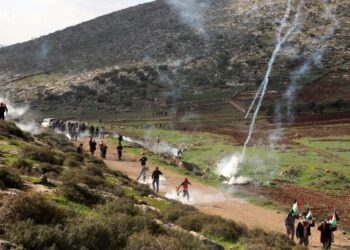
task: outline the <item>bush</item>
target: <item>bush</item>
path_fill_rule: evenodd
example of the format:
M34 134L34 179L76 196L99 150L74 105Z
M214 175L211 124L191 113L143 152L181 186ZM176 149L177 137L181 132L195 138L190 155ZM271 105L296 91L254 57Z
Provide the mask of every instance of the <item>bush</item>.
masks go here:
M134 206L135 200L130 198L125 197L116 201L105 203L107 204L99 206L95 209L98 213L103 214L108 217L110 216L114 216L119 213L121 213L126 214L131 216L135 216L141 212L138 208Z
M136 183L133 187L134 190L139 192L141 196L148 196L152 194L154 194L154 193L148 185Z
M4 224L13 224L20 221L25 221L31 219L34 223L41 224L50 224L61 223L67 218L68 214L62 209L57 207L50 202L46 200L38 194L34 193L30 194L19 194L7 200L4 204L0 209L0 217Z
M57 225L53 227L46 225L38 225L34 224L32 220L26 220L28 221L19 222L13 225L10 229L8 235L9 239L17 244L25 247L25 249L32 250L57 249L66 249L66 242L63 231L61 226Z
M163 216L164 216L166 221L169 222L173 223L179 219L179 218L197 210L195 207L186 205L179 202L177 202L173 201L171 205L163 212Z
M292 250L293 248L293 244L288 238L286 235L278 234L279 233L266 232L261 229L257 229L249 231L248 236L242 239L242 245L244 249L271 249L271 250L275 249Z
M44 174L50 173L59 174L63 171L63 167L62 166L54 165L47 163L42 163L39 167L41 173Z
M96 176L92 175L86 171L85 171L81 169L66 169L62 174L59 179L65 184L76 184L80 183L88 185L91 188L96 188L100 186L106 186L108 185L107 181L104 178L100 176Z
M166 236L161 236L157 237L150 234L146 232L142 232L140 233L136 233L131 236L128 240L128 242L127 249L132 250L137 250L141 249L146 250L162 249L164 250L181 249L185 249L182 244L178 239L172 237ZM194 244L192 249L198 249Z
M82 165L82 161L78 156L77 154L73 153L68 153L70 154L66 155L64 160L63 165L68 167L75 168L80 167Z
M59 190L62 195L69 200L89 206L95 205L104 202L104 199L99 195L93 192L87 187L82 186L82 185L70 183L68 183L61 186L60 186Z
M31 173L32 167L33 167L32 163L29 162L23 159L19 159L14 162L13 161L12 167L16 169L20 170L21 173Z
M23 182L19 174L13 170L7 167L1 166L0 167L0 188L18 188L16 189L22 188L23 184Z
M29 158L36 161L53 164L62 165L63 161L63 157L59 155L55 152L49 149L36 146L27 146L23 148L22 154L25 158Z
M218 238L227 241L231 241L236 242L242 235L246 233L246 228L237 224L236 223L232 221L228 221L221 218L217 222L206 224L203 227L202 232L205 236L209 237Z
M13 123L9 122L2 122L4 121L0 122L0 136L3 136L8 138L15 137L21 138L25 140L29 140L32 139L31 137L26 134Z

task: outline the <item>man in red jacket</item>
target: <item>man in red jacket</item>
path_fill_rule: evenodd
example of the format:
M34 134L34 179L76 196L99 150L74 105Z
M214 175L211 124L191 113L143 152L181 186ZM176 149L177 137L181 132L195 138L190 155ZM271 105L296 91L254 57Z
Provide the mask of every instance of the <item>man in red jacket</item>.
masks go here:
M183 195L183 197L187 196L187 200L189 200L190 197L188 189L190 187L187 185L191 185L191 184L188 179L189 178L185 178L183 182L177 187L177 192L179 192L179 190L181 187L182 185L183 191L182 189Z

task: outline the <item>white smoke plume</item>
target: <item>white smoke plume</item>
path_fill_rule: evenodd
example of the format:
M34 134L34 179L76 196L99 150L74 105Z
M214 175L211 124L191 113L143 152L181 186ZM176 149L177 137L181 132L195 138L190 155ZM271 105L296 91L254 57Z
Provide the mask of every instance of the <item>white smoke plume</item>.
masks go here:
M182 203L187 204L199 206L205 206L213 204L211 203L220 202L226 200L226 198L224 194L219 194L215 193L215 194L205 192L200 189L193 187L189 190L190 198L189 200L187 200L187 197L183 197L183 193L180 191L178 194L175 190L173 191L167 192L165 195L166 198L178 201Z
M296 92L300 88L299 83L301 79L311 71L313 66L320 64L325 51L327 45L327 41L332 38L336 30L340 28L340 22L334 14L335 10L329 6L326 6L324 11L323 18L330 21L332 23L330 28L318 39L316 43L316 47L307 60L299 67L295 71L290 74L291 82L283 96L287 106L287 115L289 124L293 123L295 118L292 109L292 105L294 101ZM325 0L324 2L325 6L327 4Z
M11 102L9 98L3 97L0 96L0 102L5 103L7 107L9 112L6 115L6 119L18 119L28 112L29 106L25 106L17 105L12 102Z
M123 139L128 142L135 143L148 150L155 154L162 154L170 156L177 156L179 149L179 148L174 147L167 143L162 141L158 143L159 142L150 139L140 140L136 140L126 136L123 136ZM118 138L118 135L114 135L114 138Z
M200 34L205 35L206 35L205 22L205 15L209 7L209 5L208 1L204 0L166 0L166 3L173 9L177 12L182 22L188 26L192 28Z
M42 129L37 122L33 121L25 121L21 122L16 122L16 124L22 131L30 133L33 135L37 135L42 133L43 130Z
M239 164L241 164L243 159L242 160L242 155L238 154L234 154L234 155L224 158L217 164L217 167L215 171L217 175L223 176L229 178L229 181L225 182L227 184L231 185L236 184L240 185L245 184L250 182L250 179L247 177L239 176Z
M297 29L300 24L301 9L305 1L300 0L298 6L294 19L292 23L283 36L283 38L281 35L286 27L283 22L286 16L289 16L288 12L290 12L289 7L291 0L288 1L286 12L281 22L282 24L280 28L276 37L277 42L274 50L270 59L267 70L265 74L264 80L263 80L256 96L260 96L257 100L253 100L252 106L254 106L254 102L258 101L256 109L254 113L253 112L253 117L251 123L249 127L248 135L244 144L242 152L242 158L244 158L247 147L251 139L252 134L255 128L255 123L261 107L263 99L264 99L270 79L269 78L273 68L274 63L280 51L285 43L290 37L293 32Z

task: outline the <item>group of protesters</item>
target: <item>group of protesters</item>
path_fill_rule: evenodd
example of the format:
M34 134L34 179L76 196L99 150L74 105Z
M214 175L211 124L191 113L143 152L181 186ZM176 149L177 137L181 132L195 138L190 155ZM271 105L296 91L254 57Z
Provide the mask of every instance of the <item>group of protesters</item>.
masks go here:
M299 215L299 205L297 201L295 201L292 208L285 219L285 224L288 237L294 242L295 235L298 240L298 244L307 247L309 244L309 238L311 235L311 228L316 227L316 221L312 213L312 211L309 207L303 214ZM322 223L321 222L317 228L321 232L320 241L323 245L323 249L331 249L332 244L334 241L334 236L333 232L337 230L337 222L339 218L335 210L331 218L325 218ZM300 219L296 227L295 226L295 220Z

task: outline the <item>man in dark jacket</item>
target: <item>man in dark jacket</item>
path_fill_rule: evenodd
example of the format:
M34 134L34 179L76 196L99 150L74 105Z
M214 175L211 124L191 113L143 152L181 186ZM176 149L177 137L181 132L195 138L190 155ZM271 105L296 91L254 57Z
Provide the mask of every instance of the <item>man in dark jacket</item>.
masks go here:
M309 236L311 236L311 227L313 227L315 226L315 222L313 218L311 221L310 223L310 221L306 219L306 214L303 214L303 218L298 224L296 230L296 236L299 240L299 245L303 245L307 247L309 244Z
M327 220L323 220L325 221L318 227L318 229L321 233L321 235L320 240L323 245L323 249L331 249L332 241L332 232L336 231L337 229L336 227L332 227L332 226Z
M82 143L78 146L77 151L78 154L83 154L83 144Z
M5 113L8 113L8 109L6 105L7 104L1 103L0 104L0 120L5 120Z
M290 211L285 219L285 225L287 232L288 237L293 241L294 241L295 231L295 222L296 214L295 216L293 210L290 210Z
M123 147L120 143L117 148L118 158L120 160L122 160Z
M96 141L92 139L92 138L91 136L89 144L90 148L90 151L91 155L95 155L94 154L96 150L97 145Z
M158 193L159 191L159 183L160 175L163 175L161 171L160 171L158 167L156 167L156 170L152 173L152 177L153 183L152 181L153 189L154 191Z
M146 173L148 169L146 165L146 164L148 160L148 158L144 155L146 154L142 153L142 157L139 160L141 164L141 171L137 179L138 182L141 177L143 178L143 182L147 181L146 180Z

